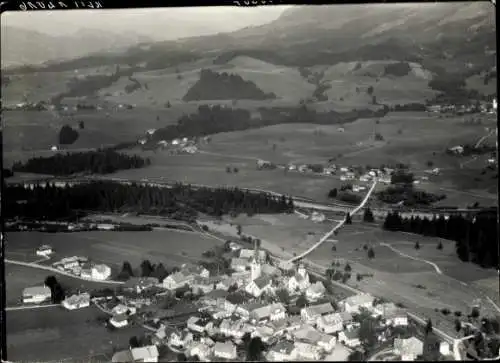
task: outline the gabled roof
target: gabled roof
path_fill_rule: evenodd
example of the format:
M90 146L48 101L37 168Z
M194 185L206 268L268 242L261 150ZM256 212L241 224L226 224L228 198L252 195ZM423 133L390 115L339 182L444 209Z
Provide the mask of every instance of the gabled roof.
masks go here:
M132 362L135 360L134 359L130 350L124 350L122 351L116 352L112 357L112 363L117 363Z
M271 316L274 312L279 311L284 311L286 310L284 306L280 303L274 303L276 304L272 304L261 307L253 310L251 313L255 318L259 320Z
M43 295L49 295L52 293L51 292L50 288L44 285L45 286L40 286L30 287L23 289L23 296Z
M368 303L372 303L374 299L374 297L368 294L359 294L347 298L343 301L347 304L354 306Z
M269 285L271 283L272 279L266 276L262 276L254 280L254 282L259 289L261 289Z
M144 360L150 358L158 357L159 355L158 348L154 345L149 345L151 346L147 346L136 348L132 348L131 351L132 356L134 360Z
M349 330L349 329L343 331L344 335L349 339L359 339L359 328Z
M272 351L283 354L291 354L295 347L293 342L286 340L284 340L279 342L270 350Z
M116 314L118 315L114 315L112 318L113 321L118 322L126 321L128 320L128 316L125 314Z
M406 354L410 353L417 354L421 354L423 350L423 342L417 338L416 337L412 337L407 339L402 339L396 338L394 341L394 348L399 350L402 354Z
M213 299L226 298L229 294L227 291L219 289L216 289L204 295L201 299Z
M326 289L324 285L321 281L317 281L316 283L311 285L307 290L307 292L312 293L323 293L327 290Z
M234 352L236 348L234 344L231 342L227 341L223 343L221 342L216 342L216 344L214 346L214 351L227 353L230 354L234 353Z
M325 304L321 304L308 307L304 308L310 315L328 315L326 314L334 313L335 311L331 303L323 303Z
M240 258L236 257L231 259L231 266L245 266L245 267L249 264L249 260L244 258Z

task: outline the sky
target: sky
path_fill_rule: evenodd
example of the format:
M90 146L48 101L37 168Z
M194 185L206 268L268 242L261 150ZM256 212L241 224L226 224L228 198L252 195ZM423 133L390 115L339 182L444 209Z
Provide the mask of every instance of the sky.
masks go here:
M156 40L169 40L192 36L215 34L219 32L227 32L250 26L262 25L277 19L288 6L269 6L267 7L206 7L139 9L99 10L48 11L38 12L8 12L2 14L2 26L11 26L34 30L51 35L67 35L73 33L77 33L83 29L88 29L120 33L134 32Z

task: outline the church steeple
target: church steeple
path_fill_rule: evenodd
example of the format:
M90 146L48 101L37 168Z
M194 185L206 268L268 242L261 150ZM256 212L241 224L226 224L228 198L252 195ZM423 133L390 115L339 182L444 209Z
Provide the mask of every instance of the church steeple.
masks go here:
M250 267L251 269L251 279L254 280L261 276L261 267L259 259L259 251L257 243L257 241L254 241L254 255L251 261Z

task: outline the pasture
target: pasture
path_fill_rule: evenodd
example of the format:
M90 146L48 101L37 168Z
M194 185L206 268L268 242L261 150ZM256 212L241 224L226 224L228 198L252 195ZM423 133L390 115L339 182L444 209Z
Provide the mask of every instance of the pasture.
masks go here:
M10 311L6 313L8 360L13 361L62 361L66 360L74 362L81 361L88 361L93 356L102 361L110 361L114 349L126 349L131 336L144 334L143 327L133 326L119 330L108 331L102 321L108 316L92 306L81 310L68 311L58 307L28 310Z
M72 256L86 256L93 262L109 264L115 272L119 271L124 261L130 262L133 268L138 268L143 260L148 259L153 263L162 263L167 267L179 266L185 263L194 263L202 258L201 254L215 245L222 242L206 237L198 233L192 233L167 230L156 230L149 232L87 232L65 233L15 232L8 234L6 253L7 257L18 249L25 250L29 248L34 249L43 244L49 244L55 249L56 253L55 259ZM16 259L14 255L11 259Z

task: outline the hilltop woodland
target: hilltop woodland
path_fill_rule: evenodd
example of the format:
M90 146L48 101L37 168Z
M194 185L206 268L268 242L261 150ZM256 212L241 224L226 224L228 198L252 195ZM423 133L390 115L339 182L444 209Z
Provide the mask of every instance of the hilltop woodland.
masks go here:
M198 212L214 216L221 216L225 214L246 213L250 215L257 213L292 213L294 207L292 199L284 196L278 197L265 193L251 193L235 188L230 189L222 188L217 189L199 188L195 189L188 185L177 184L171 188L164 188L145 186L139 186L135 184L125 185L113 182L93 182L64 188L60 188L50 185L44 188L37 186L33 189L26 189L21 186L5 186L5 218L12 218L16 217L29 219L48 220L76 217L76 211L123 212L135 212L166 216L175 219L193 221Z
M486 210L477 214L473 219L460 216L450 216L448 220L442 216L438 218L434 217L431 221L427 218L420 219L419 217L403 218L396 212L388 214L383 225L384 229L392 231L401 231L452 240L456 241L456 251L458 256L462 261L475 263L485 268L498 267L498 236L496 211L490 211ZM442 246L440 242L436 248L441 250Z
M294 123L335 124L339 124L348 122L352 122L359 118L382 117L389 111L388 107L384 107L377 111L367 110L359 110L340 113L333 111L320 113L307 107L304 103L298 107L268 108L259 108L261 118L252 118L250 111L243 109L236 109L224 107L217 105L211 107L204 105L198 107L197 113L182 116L178 121L176 125L170 125L156 130L149 142L156 143L161 140L171 140L176 138L204 136L224 132L238 131L280 124L290 123Z
M259 89L256 84L250 81L246 81L239 75L224 73L219 73L206 69L202 69L200 73L200 79L191 87L183 98L184 102L206 100L225 100L232 99L236 100L243 99L257 100L276 99L275 93L266 93Z
M40 173L60 176L78 173L105 174L114 172L118 170L122 170L139 168L150 165L150 160L135 155L131 156L107 149L85 152L58 154L48 157L38 157L30 159L24 163L17 162L13 166L13 171L18 172Z

